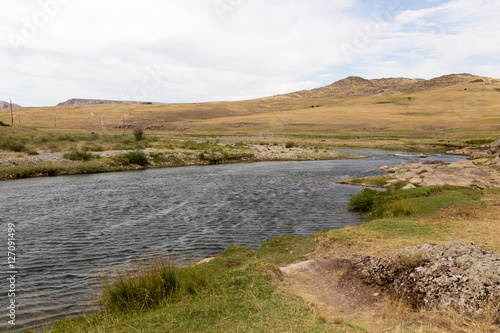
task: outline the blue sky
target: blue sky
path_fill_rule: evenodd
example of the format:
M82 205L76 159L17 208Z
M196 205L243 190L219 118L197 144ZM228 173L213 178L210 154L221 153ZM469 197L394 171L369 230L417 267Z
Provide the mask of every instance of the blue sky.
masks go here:
M71 98L123 99L165 102L195 102L248 99L324 86L342 78L353 75L369 78L396 77L429 78L452 73L468 73L500 78L500 19L500 0L435 0L419 1L397 0L189 0L146 0L141 2L134 0L26 0L20 1L0 0L0 86L0 100L12 99L22 106L49 106Z

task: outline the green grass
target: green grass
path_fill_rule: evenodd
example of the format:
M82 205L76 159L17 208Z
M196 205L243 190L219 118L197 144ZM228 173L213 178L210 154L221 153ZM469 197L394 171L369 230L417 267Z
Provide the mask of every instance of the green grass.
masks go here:
M352 196L348 204L348 208L353 211L357 211L367 213L367 219L402 217L409 217L426 214L431 214L440 209L454 206L473 205L481 205L481 192L469 188L444 185L446 186L435 186L405 190L396 190L378 191L369 189L365 189L356 195Z
M386 219L381 219L374 222L367 222L363 224L363 227L366 231L381 235L388 237L403 237L420 238L432 236L439 236L443 231L451 229L447 226L426 224L416 221L405 219L406 220Z
M44 162L34 165L2 166L0 166L0 180L9 180L39 177L47 177L69 175L88 174L118 171L131 170L135 168L128 168L121 166L111 166L108 159L104 159L100 160L83 161L69 162Z
M218 257L211 262L191 267L174 268L170 261L157 257L131 271L117 270L118 276L105 285L105 290L116 290L125 300L139 298L131 307L105 307L109 310L79 318L66 320L57 323L51 328L51 332L129 332L133 331L150 332L321 332L341 332L359 331L342 324L336 325L320 315L318 310L310 306L298 297L283 292L271 282L279 275L278 266L300 260L314 249L315 243L312 237L281 236L264 242L257 251L238 245L230 246ZM153 294L158 295L157 301L144 306ZM166 281L169 288L156 290L157 285L164 286ZM113 281L118 281L117 287L113 286ZM137 289L145 289L136 293ZM135 296L127 296L133 292ZM183 287L190 284L191 288ZM138 278L138 282L131 281ZM168 277L163 279L162 274Z
M388 184L389 181L395 179L392 175L379 175L381 176L377 176L362 178L357 178L346 181L344 183L352 184L356 185L360 185L376 187L382 187ZM398 186L398 187L402 185L401 182Z
M102 293L100 304L103 308L109 311L144 310L152 308L164 301L173 298L185 293L189 294L193 294L198 292L207 285L209 280L206 272L201 270L190 267L182 269L177 268L174 261L170 257L157 254L157 255L141 258L132 263L130 267L123 267L115 269L115 273L113 277L106 276L102 276L100 280Z

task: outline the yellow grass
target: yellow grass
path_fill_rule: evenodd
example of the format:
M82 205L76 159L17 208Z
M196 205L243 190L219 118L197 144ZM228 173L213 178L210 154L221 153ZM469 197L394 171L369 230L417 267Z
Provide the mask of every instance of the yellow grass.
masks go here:
M104 104L73 107L14 108L14 123L16 127L56 128L63 129L112 130L123 124L143 127L163 125L166 132L185 133L280 134L307 133L324 134L383 135L440 137L444 139L478 137L495 139L499 134L500 126L500 91L493 85L481 85L470 83L461 83L449 87L410 94L353 98L320 97L316 98L295 98L283 96L236 102L223 102L180 104L129 105L119 104ZM0 110L0 120L10 125L10 110Z

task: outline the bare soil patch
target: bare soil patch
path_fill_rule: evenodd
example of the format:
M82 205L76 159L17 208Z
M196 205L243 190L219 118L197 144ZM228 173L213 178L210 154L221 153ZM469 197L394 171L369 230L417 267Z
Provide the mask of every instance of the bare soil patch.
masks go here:
M278 285L286 290L301 297L306 301L318 307L324 316L339 324L354 322L358 323L367 324L377 311L381 310L384 306L387 292L383 287L363 284L358 276L358 272L354 268L352 262L360 256L350 254L335 254L327 258L307 261L280 268L283 274Z

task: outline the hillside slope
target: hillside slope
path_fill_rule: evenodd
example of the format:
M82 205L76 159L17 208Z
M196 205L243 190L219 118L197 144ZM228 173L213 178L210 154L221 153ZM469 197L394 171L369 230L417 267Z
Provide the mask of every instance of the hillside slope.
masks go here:
M10 108L10 104L9 102L1 101L0 102L0 109L6 109ZM13 108L15 108L22 107L20 105L16 104L12 103L14 104L12 104Z
M477 76L469 74L451 74L427 80L423 79L395 78L385 78L368 80L360 77L352 76L346 78L335 82L330 85L324 87L285 94L269 97L272 98L317 98L327 97L346 98L374 96L387 96L404 93L412 93L428 91L439 89L463 83L467 83L473 81L477 81L477 83L496 83L500 84L500 80L494 80L489 78Z
M111 130L141 127L147 130L193 133L273 133L328 133L341 130L359 131L374 130L408 131L408 129L425 131L448 130L463 127L487 131L500 131L500 80L466 74L452 74L428 80L400 78L390 78L369 80L358 77L348 77L325 87L250 100L227 102L154 104L129 103L117 101L73 99L54 107L28 108L17 108L14 114L14 123L21 127L83 129L104 129ZM0 110L0 121L10 122L10 110Z

